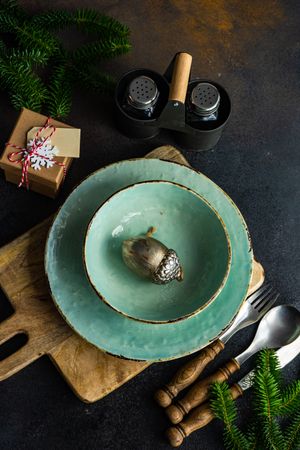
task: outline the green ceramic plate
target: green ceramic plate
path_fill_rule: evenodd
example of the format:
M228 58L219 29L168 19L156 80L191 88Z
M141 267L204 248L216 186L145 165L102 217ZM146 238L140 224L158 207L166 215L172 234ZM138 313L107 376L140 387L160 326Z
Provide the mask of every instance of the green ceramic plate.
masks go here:
M45 252L45 266L54 300L59 310L70 326L89 342L109 353L131 359L156 361L176 358L192 353L205 346L219 335L228 325L238 311L247 293L252 271L253 256L247 228L241 214L232 201L218 186L202 174L179 164L153 159L138 159L119 162L99 170L82 182L70 195L58 213L50 230ZM230 238L232 253L231 269L226 283L222 291L214 301L198 314L182 321L165 324L151 324L128 319L100 301L87 279L83 264L82 253L85 232L91 218L100 204L115 192L131 184L147 180L158 180L173 181L186 186L206 198L222 217Z
M164 181L150 181L132 185L114 194L101 205L93 217L88 227L84 248L84 260L90 281L101 299L117 311L137 320L159 323L181 320L200 311L216 298L225 282L229 272L231 256L229 240L222 221L216 212L203 197L180 185ZM125 264L122 257L122 244L124 240L146 234L151 226L156 228L155 238L161 241L169 248L176 250L184 272L183 280L179 282L177 280L165 285L158 285L133 273Z

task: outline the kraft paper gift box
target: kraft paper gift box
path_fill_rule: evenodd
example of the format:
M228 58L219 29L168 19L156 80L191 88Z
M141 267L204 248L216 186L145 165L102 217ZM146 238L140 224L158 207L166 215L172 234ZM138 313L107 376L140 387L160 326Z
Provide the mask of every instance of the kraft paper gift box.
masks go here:
M69 157L55 156L54 160L64 165L55 164L50 168L42 167L39 171L29 166L28 173L29 189L50 197L55 198L64 179L64 171L68 171L73 158ZM8 142L20 147L27 147L27 132L34 127L43 127L48 119L46 116L40 114L24 108L22 110ZM16 184L20 183L22 175L22 163L13 162L9 160L9 156L12 152L16 152L19 150L7 144L0 160L0 167L4 170L6 179L8 181ZM50 124L58 128L73 128L73 127L53 119L50 119Z

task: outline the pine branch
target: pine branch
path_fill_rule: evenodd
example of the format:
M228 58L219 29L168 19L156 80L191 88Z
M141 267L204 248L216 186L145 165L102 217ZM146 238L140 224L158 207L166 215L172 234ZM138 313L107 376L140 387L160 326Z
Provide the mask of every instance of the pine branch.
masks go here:
M300 411L298 411L298 412L293 419L292 423L291 424L286 431L286 441L284 450L299 450L300 446Z
M278 370L279 365L277 357L274 351L270 350L262 350L257 357L257 363L253 385L255 393L255 408L259 416L269 418L275 416L281 403L281 395L279 385L280 379L279 368Z
M22 50L18 49L12 49L7 55L8 58L16 64L25 64L30 68L32 68L36 66L39 66L44 67L47 62L49 58L46 54L42 52L38 49L26 49Z
M131 48L131 46L126 38L122 38L110 39L111 38L100 41L98 41L86 44L82 46L73 52L72 58L75 64L92 64L95 59L105 59L120 55L128 52Z
M18 7L18 1L16 0L1 0L0 3L0 8L8 11L13 10Z
M27 14L26 14L24 9L20 6L18 0L0 0L0 8L1 10L9 12L14 15L18 17L23 19L27 17Z
M56 117L64 117L69 113L71 105L71 85L76 82L85 86L94 92L112 92L115 87L115 79L93 67L93 63L101 59L113 57L127 52L131 48L127 38L129 34L128 28L116 20L91 9L84 9L73 11L50 11L30 17L26 13L16 0L0 0L0 31L11 33L16 38L17 46L9 50L0 39L0 85L10 93L12 103L16 108L25 107L39 112L46 101L50 115ZM97 40L71 52L65 50L59 39L52 34L53 30L63 28L69 25L74 25L82 31L93 33ZM50 61L54 68L48 91L35 70L47 65Z
M277 450L284 450L284 440L281 428L280 427L275 418L271 417L267 418L268 417L259 419L260 428L263 435L264 449Z
M59 62L53 71L48 90L47 101L48 112L51 117L58 118L65 118L69 113L71 108L72 102L72 92L69 71L70 70L67 63L63 64Z
M0 60L0 82L9 92L13 106L17 109L24 107L39 112L41 111L42 105L46 94L46 90L40 78L35 74L32 71L26 64L16 64L10 60L2 57Z
M279 385L281 378L279 371L279 364L277 356L273 350L262 350L257 357L257 365L253 384L255 396L254 399L254 408L256 411L258 420L256 424L260 427L265 443L266 449L278 450L283 449L283 436L280 427L274 418L281 404L281 395Z
M210 403L215 416L224 422L224 439L225 447L229 450L247 450L249 447L249 443L247 439L234 423L236 419L237 415L237 410L234 402L231 396L230 390L226 382L221 383L217 383L213 384L211 391L212 399Z
M85 88L89 90L92 88L94 92L101 93L113 93L116 83L115 79L109 75L101 73L99 70L91 67L82 68L75 66L73 68L74 82L79 83Z
M246 434L246 437L249 443L249 447L248 450L255 450L260 449L261 440L260 436L257 432L257 424L254 422L256 421L251 421Z
M0 0L0 28L1 32L13 32L18 25L23 21L27 20L27 15L24 10L24 9L19 6L18 1L14 0Z
M278 358L275 351L270 349L266 349L261 351L260 351L258 355L257 354L256 365L256 371L259 371L272 374L279 388L282 386L282 377L281 370Z
M13 32L18 25L18 22L17 17L12 14L4 9L0 8L0 28L1 32Z
M115 38L118 37L127 37L129 34L129 30L127 26L125 26L115 19L102 14L95 10L91 9L80 9L75 11L59 10L61 11L48 11L44 13L36 15L32 18L32 23L41 27L44 29L55 30L71 25L74 25L83 31L95 33L100 37L105 37L110 36Z
M277 414L280 416L290 415L300 410L300 380L296 380L285 388L283 391L282 396L282 401L278 410Z
M59 51L60 47L60 43L52 34L42 29L37 27L33 27L30 23L23 23L22 26L16 26L15 30L19 43L23 48L28 49L39 50L40 52L48 57L55 55Z

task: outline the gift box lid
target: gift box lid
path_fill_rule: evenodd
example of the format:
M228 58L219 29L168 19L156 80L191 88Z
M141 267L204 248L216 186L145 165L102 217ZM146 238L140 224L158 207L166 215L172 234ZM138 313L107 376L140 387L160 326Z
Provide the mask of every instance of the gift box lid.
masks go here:
M32 128L37 126L38 127L44 126L48 118L43 115L24 108L23 107L9 140L10 143L18 146L25 147L27 143L27 132ZM51 186L55 189L59 186L63 178L64 173L63 166L54 164L54 166L50 168L41 167L41 170L35 170L30 166L28 170L28 180L34 181ZM18 150L11 146L7 145L5 148L0 160L0 167L6 171L12 171L15 173L19 173L21 180L22 163L17 164L8 159L8 155L13 152ZM55 161L65 164L66 170L70 165L73 158L66 157L55 157ZM49 122L56 127L61 128L72 128L71 126L53 119Z

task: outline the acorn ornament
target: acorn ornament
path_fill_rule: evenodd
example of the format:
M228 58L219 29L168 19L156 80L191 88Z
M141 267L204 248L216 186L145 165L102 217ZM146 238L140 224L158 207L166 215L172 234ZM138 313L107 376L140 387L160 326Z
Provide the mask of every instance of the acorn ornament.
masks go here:
M166 284L175 279L179 281L183 281L183 270L178 257L174 249L168 249L163 243L152 237L153 233L155 232L155 228L151 227L146 235L140 236L123 241L122 249L123 259L126 265L134 272L142 277L150 279L153 283L160 284Z

